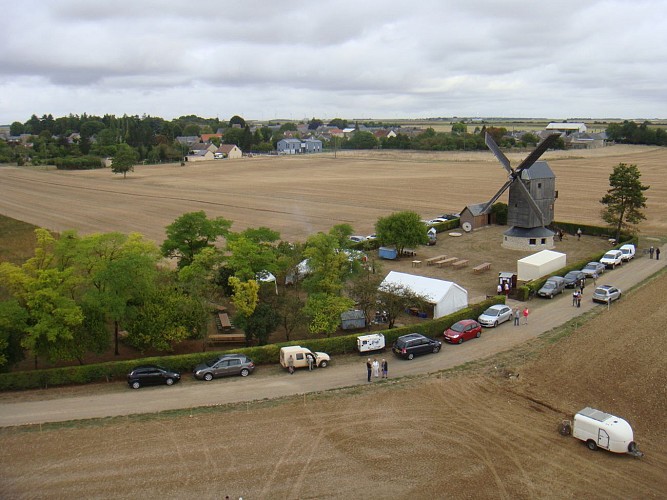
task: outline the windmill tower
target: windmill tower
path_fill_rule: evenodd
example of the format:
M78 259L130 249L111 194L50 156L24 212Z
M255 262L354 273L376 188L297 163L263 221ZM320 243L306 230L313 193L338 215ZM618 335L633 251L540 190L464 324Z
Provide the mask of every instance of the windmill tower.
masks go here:
M516 169L512 169L509 159L503 154L488 132L485 137L486 143L509 175L508 180L483 208L484 214L509 187L508 218L509 230L504 233L502 246L509 249L526 250L538 250L554 248L554 232L545 227L553 222L555 200L557 196L555 188L555 175L545 161L537 161L544 152L555 143L560 134L552 134L540 143L521 163Z

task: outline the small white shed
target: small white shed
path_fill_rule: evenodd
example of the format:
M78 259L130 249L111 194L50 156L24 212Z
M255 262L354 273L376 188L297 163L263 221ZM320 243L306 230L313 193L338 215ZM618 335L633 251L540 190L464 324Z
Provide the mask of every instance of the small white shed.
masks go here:
M519 281L530 281L550 274L566 266L566 254L549 250L543 250L517 261L517 277Z
M461 286L453 282L393 271L391 271L384 279L379 288L381 290L388 285L396 285L405 287L417 294L425 297L434 308L433 319L438 318L455 312L468 306L468 292Z

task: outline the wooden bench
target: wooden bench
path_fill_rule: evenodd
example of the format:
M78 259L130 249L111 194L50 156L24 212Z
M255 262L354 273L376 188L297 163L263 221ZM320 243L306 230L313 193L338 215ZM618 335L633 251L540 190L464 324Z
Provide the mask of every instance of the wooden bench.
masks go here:
M245 334L233 333L229 334L215 334L209 335L207 340L209 344L229 342L236 343L245 343L246 339Z
M478 265L473 268L473 272L476 273L488 270L490 270L491 266L491 263L487 262L485 262L483 263Z
M427 266L431 266L437 263L437 261L439 261L444 259L448 256L444 255L440 255L438 256L427 259L426 258L426 262Z
M412 263L412 267L421 267L422 261L420 260L413 260Z
M439 261L436 263L438 267L443 267L451 265L455 262L459 260L458 257L451 257L446 259Z
M454 268L458 268L463 267L468 265L469 261L464 259L465 260L458 260L458 261L453 263L452 266Z

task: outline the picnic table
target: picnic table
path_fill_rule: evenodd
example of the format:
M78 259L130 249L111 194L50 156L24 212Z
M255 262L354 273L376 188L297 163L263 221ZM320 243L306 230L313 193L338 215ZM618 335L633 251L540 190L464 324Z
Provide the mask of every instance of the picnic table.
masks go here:
M489 270L491 267L491 263L487 262L485 262L473 267L473 272L477 273L480 272L487 270Z
M413 260L412 263L412 267L421 267L422 261L420 260Z
M213 343L223 342L244 343L246 340L245 334L241 333L229 333L225 334L213 334L209 335L207 339L209 344L215 344Z
M469 262L468 260L464 259L463 260L459 260L453 263L452 266L453 268L457 268L467 266Z
M217 316L219 321L220 327L223 330L232 330L233 326L231 322L227 313L218 313Z
M459 260L458 257L451 257L437 262L436 265L439 267L443 267L448 266Z
M444 259L448 256L446 255L440 255L438 256L427 259L426 258L426 262L427 266L430 266L436 264L438 260L439 261Z

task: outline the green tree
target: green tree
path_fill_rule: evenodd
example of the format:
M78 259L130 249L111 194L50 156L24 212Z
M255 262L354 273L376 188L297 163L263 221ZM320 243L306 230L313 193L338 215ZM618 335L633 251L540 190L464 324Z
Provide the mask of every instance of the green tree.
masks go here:
M308 125L308 129L311 130L315 130L319 127L323 125L323 121L319 119L313 118L309 121Z
M27 331L28 327L28 312L14 299L0 302L0 371L11 367L24 359L24 350L21 343L23 337Z
M304 256L308 259L308 263L312 273L305 281L306 289L312 293L319 292L334 295L340 294L344 282L350 271L350 262L347 255L341 251L337 236L323 233L318 233L308 238L304 252Z
M229 127L234 127L234 125L238 125L237 126L242 129L246 127L246 123L244 119L238 115L234 115L229 121Z
M355 309L363 310L368 332L371 328L371 323L375 316L377 309L377 305L379 292L378 289L383 278L379 273L374 273L369 270L365 272L358 273L350 282L348 290L348 294L355 302Z
M256 308L259 301L259 291L260 287L256 280L253 279L245 281L241 281L238 277L233 276L229 278L229 283L233 290L232 302L236 308L237 312L246 319L252 315Z
M264 345L268 342L270 335L277 327L280 323L280 317L269 304L264 303L260 303L249 317L241 317L241 321L238 325L245 331L246 337L246 341L249 342L253 339L257 340L259 345Z
M417 307L421 310L426 303L426 299L418 294L414 293L411 289L405 286L396 284L385 284L379 288L378 297L380 307L387 313L388 321L388 327L393 329L397 316L410 307Z
M458 123L453 123L451 129L452 134L456 134L457 135L462 134L466 134L467 132L467 126L462 122L456 122Z
M161 244L162 255L169 258L174 257L178 259L178 266L183 267L191 264L196 254L205 248L213 247L215 242L219 237L228 235L232 222L221 217L209 219L203 211L184 213L166 228L167 239Z
M291 336L294 331L307 323L307 317L304 311L305 304L298 293L286 291L275 297L271 304L279 319L279 323L285 333L286 340L289 341Z
M305 308L305 312L310 318L309 331L313 334L321 333L328 337L336 331L341 322L340 314L354 307L354 301L346 297L324 293L315 293L308 296Z
M111 170L115 174L123 173L123 178L126 178L127 172L134 170L134 166L138 159L137 153L133 148L126 144L120 144L117 148L112 160Z
M378 145L378 141L376 137L370 132L364 131L356 131L347 143L347 147L353 149L375 149Z
M540 141L540 139L536 134L532 133L526 133L521 136L521 140L524 144L533 146L537 145Z
M622 229L627 229L633 232L637 230L637 225L646 218L641 209L646 207L646 198L644 193L650 186L641 184L640 178L641 174L636 164L619 163L614 169L609 178L610 188L599 202L605 206L601 213L602 219L615 229L616 241L619 241Z
M341 130L347 128L348 124L347 120L340 118L333 118L328 124L328 126L335 127L341 129Z
M377 237L384 245L394 245L400 256L406 247L414 247L428 243L428 238L425 226L417 213L410 211L403 211L394 213L386 217L379 218L375 226Z

